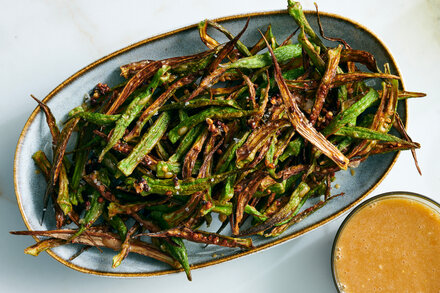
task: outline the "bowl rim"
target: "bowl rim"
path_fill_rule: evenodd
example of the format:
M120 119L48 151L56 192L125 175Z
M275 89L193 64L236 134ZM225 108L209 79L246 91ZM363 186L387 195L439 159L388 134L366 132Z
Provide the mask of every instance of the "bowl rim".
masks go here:
M217 264L261 251L300 236L325 224L337 218L355 206L374 190L384 179L388 174L396 162L401 151L397 151L394 155L392 162L369 190L368 190L360 197L341 210L337 211L326 218L294 233L247 251L242 251L223 257L218 258L205 262L191 265L192 270ZM42 101L46 103L65 87L84 74L93 68L118 56L133 49L168 36L198 27L198 23L186 26L167 32L150 37L118 50L103 57L79 70L61 83L46 96ZM183 272L183 269L170 269L161 271L128 273L100 271L91 269L77 265L64 259L50 249L45 251L57 261L74 270L85 273L103 276L116 277L141 277L156 276L179 272ZM14 186L18 206L24 222L28 230L32 230L25 214L19 190L18 170L19 166L19 159L24 138L28 131L29 127L40 111L38 105L31 114L25 124L20 134L15 151L13 170ZM400 77L400 83L403 90L405 89L403 78L395 60L389 49L377 35L361 24L344 16L319 11L319 15L337 19L344 21L369 34L385 51L396 70L396 74ZM212 19L217 22L222 22L260 16L288 14L287 9L246 13ZM408 123L408 105L405 99L403 102L405 117L404 125L406 130ZM305 10L305 15L316 15L317 11ZM40 240L35 236L32 237L37 241Z
M440 203L424 195L418 193L407 191L391 191L376 195L364 201L358 205L348 214L340 225L334 238L332 246L331 255L331 265L332 277L336 290L340 293L344 293L340 289L338 283L335 266L335 255L336 245L343 230L353 216L369 204L375 201L379 201L388 198L401 198L408 199L417 200L429 208L434 209L434 207L428 205L427 202L438 208L436 209L440 214Z

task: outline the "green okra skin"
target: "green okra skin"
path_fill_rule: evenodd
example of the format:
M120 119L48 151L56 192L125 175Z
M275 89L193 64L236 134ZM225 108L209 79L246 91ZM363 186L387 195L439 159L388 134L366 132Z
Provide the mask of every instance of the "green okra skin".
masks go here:
M101 163L109 172L111 174L117 178L118 178L121 173L117 166L118 162L118 159L111 153L107 153Z
M169 155L167 151L161 141L158 141L158 142L155 147L156 152L161 160L168 160L170 156Z
M182 75L187 75L195 73L206 68L211 63L214 58L214 57L223 47L223 45L221 45L207 53L203 58L189 61L172 67L171 72L175 74Z
M69 181L64 163L61 167L60 172L58 185L59 185L57 200L57 202L64 214L67 215L72 211L72 204L70 200L69 191Z
M299 42L303 47L306 52L309 56L312 62L317 68L321 74L324 74L326 67L324 60L321 58L319 53L316 49L314 45L309 41L304 32L304 29L302 28L298 36L298 40ZM343 105L343 101L347 100L348 94L347 90L345 85L343 85L338 88L338 98L342 105ZM337 67L336 72L339 74L343 73L343 72L340 67Z
M211 107L196 114L183 121L176 126L168 132L168 137L172 143L176 142L192 128L197 125L203 122L208 118L215 119L232 119L250 116L255 113L255 110L240 110L232 108L223 108Z
M77 114L72 118L78 117L82 118L84 120L100 126L104 126L112 124L119 120L121 116L120 114L110 115L103 114L99 113L85 112L81 112Z
M96 125L103 126L112 124L116 122L121 116L120 114L110 115L108 115L100 113L96 113L87 111L83 106L78 106L69 112L69 117L72 118L76 118L78 117L88 122L90 122Z
M318 69L321 74L324 73L325 69L325 64L324 60L320 57L319 53L316 48L309 40L306 36L304 30L305 29L301 29L298 38L299 43L300 43L312 62Z
M281 222L277 224L275 224L275 226L279 226L283 225L287 223L297 214L298 214L302 207L305 203L307 199L317 194L321 193L321 194L325 192L325 185L321 183L312 189L309 189L305 195L301 198L299 202L296 206L293 212L288 218Z
M62 165L62 169L60 172L60 179L59 183L60 185L58 191L56 213L68 214L72 209L71 196L70 198L68 187L69 183L64 165ZM33 154L32 158L46 179L47 182L49 182L51 166L51 164L43 151L39 150Z
M268 150L265 157L266 165L273 164L274 162L274 157L276 150L276 146L278 141L276 137L272 140Z
M267 38L269 41L273 50L275 50L278 46L275 35L273 33L272 26L269 26L268 29L267 33Z
M207 23L221 32L230 40L234 40L234 36L224 27L218 23L210 20L207 20ZM247 47L239 40L236 42L236 46L239 51L245 56L252 56L252 55Z
M346 151L349 146L353 143L353 138L349 137L344 137L342 141L337 144L338 149L342 151Z
M198 203L199 202L192 202L189 206L186 202L184 209L183 207L179 209L163 214L163 218L168 224L168 226L172 227L176 227L186 219L189 218L194 209Z
M176 181L172 179L155 179L147 176L143 176L147 186L141 193L142 196L146 196L150 194L155 194L166 195L170 193L173 195L190 195L196 192L205 190L214 185L225 180L229 176L230 176L239 172L236 170L204 178L190 178ZM125 182L128 186L132 185L136 183L136 179L128 177Z
M340 45L336 48L327 50L327 60L326 69L321 79L318 89L317 88L314 104L311 111L310 118L310 122L314 125L318 118L320 114L325 102L330 89L337 70L340 58L341 51L342 49L342 45Z
M306 72L302 66L299 67L295 68L289 70L282 73L283 78L287 80L295 80L303 74ZM271 88L275 87L275 81L272 77L271 80Z
M188 119L188 115L186 111L182 108L180 109L178 109L179 120L182 121L186 119L187 117ZM161 107L159 110L159 112L161 108L162 109Z
M298 37L299 42L301 43L314 64L318 67L319 70L322 74L325 70L325 65L324 61L320 58L319 53L315 50L313 45L309 42L312 42L318 46L325 52L327 49L320 39L311 27L306 18L303 11L300 3L292 0L288 0L288 12L293 18L297 24L301 29L301 31ZM348 93L345 86L341 86L338 90L338 98L341 102L347 100ZM337 73L343 73L341 69L338 66ZM309 41L305 35L306 34L310 37L310 41Z
M23 253L34 256L38 256L41 252L66 244L66 240L62 239L51 238L43 240L42 240L31 246L25 249Z
M66 169L63 164L61 167L60 174L57 202L59 206L65 215L71 212L72 208L72 204L70 200L68 185L69 187L69 182L66 171ZM50 174L51 164L47 158L43 151L40 150L33 154L32 158L48 181Z
M89 149L82 147L86 144L91 141L91 129L89 126L85 126L85 128L80 132L76 149L80 149L79 151L75 152L74 157L74 167L73 174L71 178L69 187L71 190L71 200L72 204L77 205L78 201L82 200L81 192L79 189L80 185L80 181L83 175L86 163L90 153Z
M140 141L133 149L129 156L124 159L118 163L118 168L125 176L129 176L133 172L136 167L143 159L154 147L158 141L162 138L166 131L171 118L169 112L163 112L150 128L147 133L143 135Z
M311 27L306 18L302 9L302 7L300 3L295 1L289 0L288 1L288 12L293 18L299 27L301 27L310 38L312 42L316 44L325 50L326 48L319 37L317 35Z
M285 221L281 223L288 223L294 216L298 214L301 209L309 198L310 197L315 193L314 190L311 190L303 197L298 205L295 209L291 217L290 217ZM279 226L282 224L278 224L275 226Z
M47 158L45 154L42 150L39 150L32 155L32 158L46 179L47 180L49 180L51 165L50 161Z
M293 129L288 129L284 135L278 140L278 138L275 147L273 157L274 162L274 166L278 164L279 158L286 150L288 146L292 141L292 139L296 133L294 129L292 128Z
M223 65L227 68L250 69L257 69L272 65L272 60L269 52L265 52L267 53L255 55L250 57L242 58L234 62ZM297 58L297 57L301 56L302 49L300 44L295 44L291 45L287 45L276 48L274 51L275 56L279 63L284 63L289 61L293 58Z
M360 127L341 127L334 135L361 139L370 140L375 140L393 142L400 143L406 145L411 145L412 143L408 141L399 138L393 135L373 130L368 128ZM417 147L414 143L412 147Z
M300 202L303 197L310 191L310 187L304 182L301 182L291 195L289 200L287 204L278 212L281 214L286 214L296 208Z
M128 231L124 221L117 215L114 216L106 219L108 223L112 226L112 228L116 230L122 242L126 237Z
M302 199L310 190L309 185L302 181L296 188L292 193L287 203L280 209L270 218L265 221L254 226L243 232L241 235L250 235L265 231L266 230L283 221L292 214L300 203Z
M219 203L224 203L228 202L233 198L234 194L234 185L236 181L237 176L238 175L234 174L225 179L224 186L220 194L219 199ZM230 171L234 169L234 166L232 162L227 169L227 171Z
M191 74L193 75L188 75L181 78L170 85L160 96L156 98L154 102L145 109L139 118L129 134L125 135L124 138L126 141L130 141L139 136L142 130L145 125L151 118L157 114L159 109L174 95L177 90L191 83L196 79L197 75Z
M236 164L237 168L242 168L253 161L255 159L256 155L262 148L265 144L270 142L275 136L273 133L272 135L268 135L260 139L259 139L258 143L253 145L254 147L251 148L247 156L243 158L241 158L238 154L238 153L241 149L241 148L237 150L236 155L237 153L237 157ZM246 143L243 145L246 146Z
M161 249L167 252L175 259L180 263L185 272L187 276L188 280L192 280L190 267L188 259L188 255L185 244L181 238L175 237L169 237L168 240L163 239L159 239ZM162 230L166 230L172 228L168 226L168 224L163 218L163 213L158 211L154 211L150 213L150 217L152 217ZM153 232L160 232L158 231L150 231Z
M236 150L242 146L245 142L251 132L250 131L246 131L241 135L239 139L233 139L233 140L230 144L227 149L219 160L215 169L215 173L221 173L225 172L230 164L234 158L236 153Z
M84 218L80 219L79 224L80 222L80 227L76 233L70 238L70 242L71 241L80 235L89 228L99 219L102 214L104 210L105 205L105 201L100 197L100 193L98 191L94 190L91 196L89 209L85 212Z
M188 255L185 244L184 243L182 239L177 237L170 237L170 241L174 242L174 245L166 241L162 241L163 245L166 247L166 251L168 251L171 256L179 262L182 266L187 276L188 280L192 280L189 262L188 259Z
M360 122L356 122L358 123L351 125L347 125L350 126L355 126L367 128L371 128L371 126L374 120L374 114L370 113L366 114L364 114Z
M159 161L156 167L156 176L159 178L170 178L179 173L180 173L181 169L181 164L177 162L167 161Z
M250 49L250 53L253 55L257 53L266 47L265 43L263 38L260 38L258 42ZM272 42L273 37L273 33L271 24L269 24L264 34L265 38L271 40ZM273 43L272 46L274 45ZM274 47L273 49L275 49Z
M186 178L191 177L194 166L198 156L203 148L205 142L209 134L209 132L207 128L206 127L196 139L194 143L187 153L184 159L182 166L182 178Z
M290 142L289 143L286 148L286 149L283 153L279 158L280 161L283 162L289 157L294 156L298 156L303 145L303 139L299 138L296 138L296 139Z
M146 207L147 204L144 202L138 202L132 203L122 204L115 202L110 202L107 208L108 216L112 217L119 214L132 214L137 212L141 210Z
M248 214L252 215L256 218L262 221L268 220L267 219L267 217L256 209L255 207L248 205L246 205L244 211Z
M258 151L270 140L276 136L277 131L291 126L290 122L284 119L282 120L271 121L259 128L252 131L246 141L241 147L237 149L236 154L237 158L236 162L236 166L240 168L244 166L248 163L253 161Z
M299 178L302 176L303 172L300 173L292 176L280 182L275 182L274 184L270 185L262 191L257 191L255 195L255 197L261 197L266 196L269 194L274 193L278 195L288 196L287 192L292 189L292 188Z
M180 162L184 157L192 145L194 141L200 134L204 130L204 125L197 125L197 126L189 130L184 137L177 148L175 153L170 157L168 161L159 161L156 168L156 176L160 178L170 178L174 175L180 173L181 169L181 164Z
M212 207L211 211L216 213L228 216L232 214L232 203L227 203L223 204L216 204Z
M247 84L243 86L239 89L239 90L232 94L230 98L227 99L238 100L243 97L243 96L247 91L248 93L248 86ZM250 77L251 82L255 82L259 77L264 76L263 74L268 68L269 67L264 67L262 68L261 68L254 73L253 73L251 79ZM258 91L261 95L261 89L258 89ZM267 85L265 84L261 85L264 87Z
M197 126L190 129L186 134L182 140L177 148L175 153L170 157L169 161L172 162L178 162L182 159L183 159L187 152L190 148L197 137L202 133L204 129L204 125L197 125Z
M213 212L219 213L228 216L232 214L233 206L233 204L229 202L223 204L217 203L213 206L212 211ZM255 216L258 219L264 221L268 219L268 217L263 214L256 209L255 207L248 205L246 205L244 210L247 214Z
M162 66L155 74L147 88L136 96L128 106L124 112L116 122L116 125L110 138L106 146L102 151L99 157L99 161L101 161L106 153L123 137L125 132L127 128L133 120L137 117L144 107L148 104L152 97L157 87L163 82L165 82L169 79L169 75L165 76L170 67L168 66Z
M286 179L280 182L275 181L272 177L270 177L272 184L265 186L264 190L260 190L255 193L254 196L255 197L262 197L267 196L270 194L274 193L278 195L284 194L286 190L286 186L288 179Z
M101 215L104 209L105 203L105 201L100 196L99 192L95 191L92 194L90 202L90 208L86 213L83 219L80 220L80 223L87 227L87 228L92 226L98 219Z
M303 172L300 173L295 175L294 175L283 181L284 182L285 180L284 189L285 189L284 193L285 193L292 189L296 184L298 180L299 179L300 179L303 174ZM284 194L287 195L289 194Z
M303 198L294 213L291 217L289 217L288 221L284 221L282 225L275 226L270 233L263 235L266 237L274 237L278 236L288 229L291 226L301 221L327 204L331 200L337 197L337 195L331 197L326 200L320 201L316 204L306 209L300 213L299 212L301 208L305 203L308 198L315 193L320 192L312 190L305 196ZM319 190L319 186L318 188L317 190Z
M340 128L353 121L368 108L375 102L380 98L376 90L370 88L369 92L356 102L348 108L336 115L332 120L329 125L326 126L322 132L323 135L327 137L335 132Z
M232 100L213 99L203 98L197 98L199 99L195 99L185 102L178 102L170 104L163 106L159 109L159 112L167 111L171 110L180 109L193 109L202 107L213 106L228 107L232 107L237 109L241 109L241 108L237 103L236 101Z

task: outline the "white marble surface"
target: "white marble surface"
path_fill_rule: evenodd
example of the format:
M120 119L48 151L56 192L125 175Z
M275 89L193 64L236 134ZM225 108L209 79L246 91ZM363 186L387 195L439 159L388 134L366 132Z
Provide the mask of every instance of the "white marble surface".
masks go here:
M269 250L208 268L193 271L193 283L187 282L183 273L152 278L116 279L83 274L65 267L44 253L37 258L23 254L23 249L34 242L31 238L8 235L8 231L25 229L16 202L13 185L13 158L17 139L25 121L36 105L28 96L32 93L42 98L53 88L73 73L102 56L142 39L208 18L213 18L247 12L284 9L287 1L228 0L216 1L191 0L185 1L112 1L104 0L96 1L26 0L10 1L2 0L0 12L0 112L0 126L2 137L0 141L0 260L0 292L92 292L151 291L166 292L198 292L204 290L212 292L334 292L329 261L332 240L343 217L304 236ZM321 10L346 16L368 27L382 39L392 52L400 68L407 89L423 91L429 95L426 99L409 102L409 134L423 146L418 154L423 176L417 175L410 153L402 153L389 175L371 195L394 190L418 191L440 202L440 174L437 169L440 140L440 82L438 76L440 62L440 4L438 0L383 1L379 0L337 1L324 0L318 2ZM313 9L313 1L302 1L305 9Z

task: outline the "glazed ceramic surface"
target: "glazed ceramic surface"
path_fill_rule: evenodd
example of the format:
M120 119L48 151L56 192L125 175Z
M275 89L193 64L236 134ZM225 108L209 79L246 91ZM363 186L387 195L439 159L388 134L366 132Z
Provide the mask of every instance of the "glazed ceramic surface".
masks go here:
M119 75L119 66L135 61L146 59L160 59L197 53L207 49L199 38L197 27L194 25L142 41L107 56L86 67L65 81L47 96L45 100L59 122L64 121L69 110L79 105L83 100L85 95L99 82L115 85L123 80ZM349 171L338 172L334 184L339 184L339 189L334 188L333 193L345 192L344 196L334 199L324 207L300 223L293 226L282 235L275 238L252 237L256 250L243 252L239 250L213 246L203 248L202 244L187 243L189 259L194 268L210 265L238 257L270 247L308 232L333 219L357 203L377 186L394 164L397 154L389 154L370 157L356 169L354 175ZM39 223L46 184L42 175L38 174L31 157L34 152L40 149L50 152L51 140L49 130L46 124L44 115L36 110L32 114L25 126L18 142L14 166L14 178L17 198L23 218L28 228L32 230L55 229L52 210L47 213L43 225ZM102 254L95 249L90 249L72 261L67 261L80 247L73 245L57 247L48 253L56 259L71 268L84 272L112 276L145 276L163 274L174 272L167 265L132 253L116 270L111 268L112 257L116 253L106 249ZM380 41L371 33L354 22L334 15L322 14L321 17L326 35L345 39L354 49L361 48L374 54L380 67L386 62L390 63L392 74L400 74L391 55ZM276 11L223 18L218 21L233 33L239 32L250 15L249 27L241 39L244 44L253 45L259 39L260 35L257 29L264 30L271 23L276 38L280 43L296 29L296 23L283 11ZM406 103L400 102L398 109L400 116L406 122ZM317 32L316 13L308 13L307 18ZM209 33L218 40L227 41L224 36L215 31ZM218 222L214 221L210 228L202 227L214 232L218 227ZM320 198L309 200L309 204L316 203ZM379 88L379 84L368 82L368 84ZM330 46L336 45L326 42Z

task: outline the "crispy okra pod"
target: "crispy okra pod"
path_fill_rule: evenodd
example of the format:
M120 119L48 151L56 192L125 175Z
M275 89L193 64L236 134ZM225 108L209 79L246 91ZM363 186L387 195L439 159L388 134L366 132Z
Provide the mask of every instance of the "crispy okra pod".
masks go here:
M129 125L142 110L147 104L150 100L159 84L165 80L169 78L169 77L164 78L164 76L167 72L169 70L169 66L164 66L157 71L148 87L132 100L125 111L117 121L114 129L105 148L104 148L99 156L99 160L101 161L106 153L123 137L126 130Z
M151 150L152 150L155 145L162 137L165 133L169 123L170 119L170 114L167 112L163 112L147 132L143 136L139 143L135 146L129 156L118 163L118 167L127 177L131 174L136 167Z
M315 130L310 124L307 119L299 108L292 94L288 89L286 84L281 74L281 71L273 51L266 41L273 60L275 71L275 78L286 108L289 119L298 133L314 145L339 166L343 169L346 169L348 164L348 159L320 133Z
M172 143L176 142L189 130L198 124L204 122L207 118L214 119L226 119L226 120L250 116L257 112L253 110L240 110L232 108L223 108L219 109L215 107L211 107L194 115L189 117L185 120L180 123L175 127L168 132L168 137Z
M75 238L72 242L88 245L106 247L115 250L119 250L121 246L122 242L118 235L110 232L94 231L89 231L90 240L87 235L81 235ZM158 249L152 245L143 241L137 240L133 240L130 247L130 251L139 254L164 262L175 268L179 267L177 261L167 254ZM52 237L51 239L67 240L78 231L67 229L60 229L62 230L42 231L14 231L10 234L19 235L30 235ZM46 246L45 249L52 248ZM35 245L39 245L40 242Z

